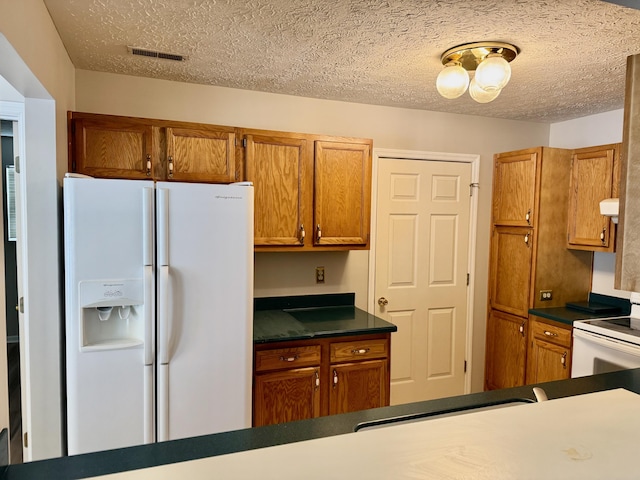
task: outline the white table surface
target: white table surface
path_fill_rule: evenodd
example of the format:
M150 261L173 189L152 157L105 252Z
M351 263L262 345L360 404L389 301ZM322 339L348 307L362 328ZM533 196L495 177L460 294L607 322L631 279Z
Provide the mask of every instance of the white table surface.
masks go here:
M299 479L436 479L440 480L461 479L495 480L506 479L640 479L640 395L621 389L617 389L537 403L520 405L400 425L219 456L99 477L110 480L239 479L278 480Z

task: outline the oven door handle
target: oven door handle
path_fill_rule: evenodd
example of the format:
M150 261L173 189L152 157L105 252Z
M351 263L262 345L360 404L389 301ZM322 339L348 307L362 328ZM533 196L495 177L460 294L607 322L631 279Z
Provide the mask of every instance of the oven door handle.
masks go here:
M640 358L640 346L634 346L626 342L621 341L592 332L587 332L574 328L573 333L574 337L578 337L605 347L609 348L635 356Z

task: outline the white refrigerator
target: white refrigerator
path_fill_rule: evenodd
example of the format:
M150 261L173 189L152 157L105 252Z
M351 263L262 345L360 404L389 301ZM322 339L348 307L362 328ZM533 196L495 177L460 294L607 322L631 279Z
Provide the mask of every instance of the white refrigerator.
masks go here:
M68 454L77 454L251 427L253 248L253 188L248 184L217 185L88 178L64 178L66 408Z

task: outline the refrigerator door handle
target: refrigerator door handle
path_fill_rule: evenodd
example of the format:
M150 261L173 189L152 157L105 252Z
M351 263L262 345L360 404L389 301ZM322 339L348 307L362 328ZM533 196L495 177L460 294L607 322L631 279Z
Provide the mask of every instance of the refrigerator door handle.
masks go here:
M155 441L154 434L154 367L151 365L147 365L144 370L144 444L152 443Z
M159 283L160 281L159 296L158 327L159 328L158 337L158 364L165 365L169 363L169 339L170 321L168 300L169 296L169 267L165 265L160 267L159 272Z
M153 259L153 189L146 186L143 190L143 207L142 211L143 219L143 263L146 267L152 265Z
M154 316L153 307L153 268L150 264L144 267L144 365L153 365L154 361L154 324L153 320Z

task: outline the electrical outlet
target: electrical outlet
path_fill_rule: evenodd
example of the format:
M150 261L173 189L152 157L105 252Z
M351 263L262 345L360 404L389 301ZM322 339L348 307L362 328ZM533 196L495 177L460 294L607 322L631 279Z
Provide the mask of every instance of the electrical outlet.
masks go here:
M319 266L321 267L316 267L316 283L324 283L325 281L325 270L323 266Z
M552 290L541 290L540 293L540 300L543 301L548 301L552 300Z

